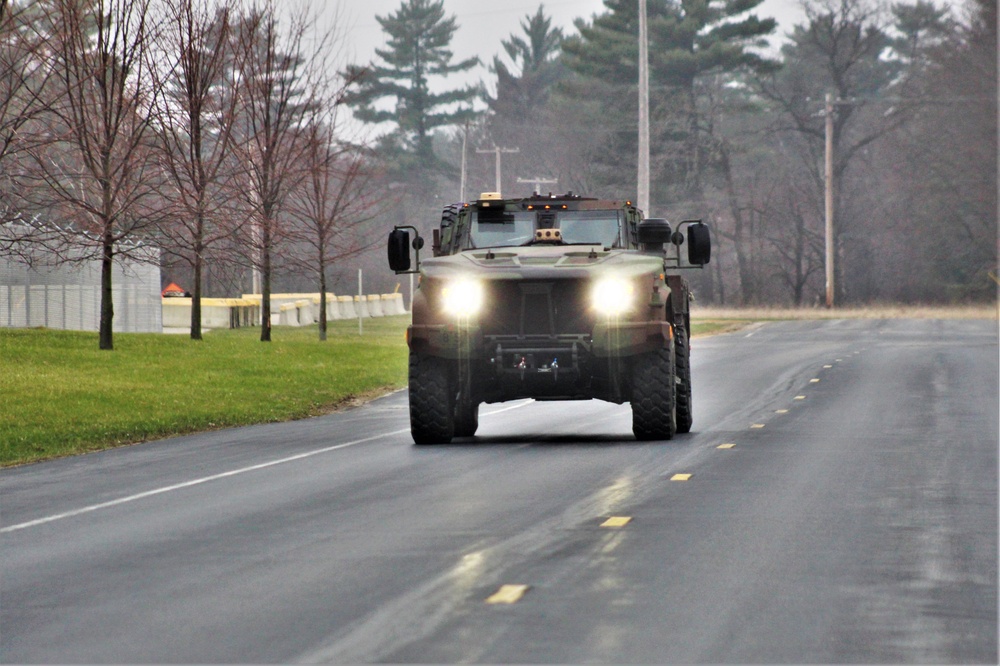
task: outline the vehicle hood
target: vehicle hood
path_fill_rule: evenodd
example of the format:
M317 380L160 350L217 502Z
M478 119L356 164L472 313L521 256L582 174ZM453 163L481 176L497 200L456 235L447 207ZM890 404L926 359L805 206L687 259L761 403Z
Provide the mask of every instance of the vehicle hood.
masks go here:
M663 255L632 250L606 249L600 246L567 245L535 245L531 246L468 250L455 255L432 258L421 262L421 273L431 278L444 278L464 276L493 280L582 279L592 278L597 275L614 274L622 277L663 271Z

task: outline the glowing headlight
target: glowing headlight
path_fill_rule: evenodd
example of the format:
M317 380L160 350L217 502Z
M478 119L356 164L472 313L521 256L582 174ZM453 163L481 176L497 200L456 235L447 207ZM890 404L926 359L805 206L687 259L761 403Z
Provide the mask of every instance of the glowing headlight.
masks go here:
M458 280L445 286L442 291L442 298L443 308L446 313L456 316L468 317L477 314L483 305L483 288L480 283L470 280Z
M605 278L595 284L592 294L593 307L600 313L607 315L619 315L632 308L634 288L631 282L618 278Z

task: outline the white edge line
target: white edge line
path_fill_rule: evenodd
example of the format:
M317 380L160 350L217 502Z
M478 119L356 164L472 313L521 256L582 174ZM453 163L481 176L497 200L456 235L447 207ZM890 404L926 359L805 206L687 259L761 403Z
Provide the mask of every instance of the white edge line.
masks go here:
M12 532L107 508L166 493L202 484L307 458L390 436L406 433L411 430L407 428L303 453L285 458L225 472L144 492L129 496L22 523L0 528L0 534Z
M0 534L9 533L116 506L142 499L246 473L292 462L383 438L410 432L410 428L406 428L324 448L269 462L229 471L132 495L102 503L96 504L18 524L0 528ZM531 404L530 399L525 402L484 414L488 416L515 409Z
M531 399L527 399L517 404L511 406L499 409L489 412L483 414L483 416L491 416L497 414L526 406L533 403Z

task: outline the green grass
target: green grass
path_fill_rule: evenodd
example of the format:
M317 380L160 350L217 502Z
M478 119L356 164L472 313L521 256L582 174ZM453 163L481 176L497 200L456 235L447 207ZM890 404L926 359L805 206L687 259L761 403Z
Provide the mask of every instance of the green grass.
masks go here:
M328 412L343 405L406 385L407 357L404 335L409 316L365 320L363 336L359 337L356 320L329 322L329 340L318 343L316 327L274 329L272 343L259 342L259 328L211 331L200 341L192 341L185 335L115 334L115 351L100 351L95 333L37 329L0 329L0 466L15 465L170 436L219 428L295 419ZM693 325L695 335L726 330L732 324L708 322Z
M691 337L699 337L728 332L739 329L753 322L753 320L748 320L736 319L730 320L726 319L699 321L692 319L691 326Z
M200 343L182 335L115 334L115 351L100 351L95 333L31 329L0 329L0 465L6 466L208 429L301 418L326 412L354 400L405 386L407 359L404 335L409 316L365 320L363 336L358 336L357 321L330 322L328 341L320 344L316 327L274 329L272 343L259 342L259 328L211 332Z
M356 320L331 322L328 342L318 343L316 327L274 329L272 343L259 342L259 328L211 331L198 343L184 335L116 334L114 352L99 351L96 333L33 329L0 329L0 467L210 429L294 419L328 412L346 404L406 386L407 358L404 334L409 316L365 320L363 336L359 337ZM692 334L698 336L729 331L761 319L809 318L852 315L841 311L809 310L714 310L705 308L693 311ZM996 309L985 308L952 312L953 316L996 317ZM875 316L922 316L924 311L906 310L893 312L882 309ZM929 308L926 314L942 315L942 309ZM853 316L872 316L872 311L864 311Z

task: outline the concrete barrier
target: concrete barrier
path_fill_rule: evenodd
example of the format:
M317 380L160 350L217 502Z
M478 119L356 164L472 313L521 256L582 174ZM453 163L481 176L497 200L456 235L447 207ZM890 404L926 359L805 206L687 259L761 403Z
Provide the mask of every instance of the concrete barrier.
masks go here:
M348 318L343 307L339 296L331 295L331 298L329 302L329 309L336 314L330 317L334 317L338 320Z
M278 307L278 325L287 326L299 326L299 309L295 302L290 303L284 303Z
M350 319L357 318L357 310L355 306L354 298L350 296L339 296L338 300L340 307L341 318Z
M162 298L162 324L165 329L180 328L190 328L191 322L191 298L173 298Z
M327 293L327 321L348 319L402 315L407 314L402 293L343 296ZM208 328L220 328L259 325L263 297L258 294L244 294L240 299L202 299L202 326ZM293 294L286 293L271 295L271 326L303 326L319 322L319 294ZM190 326L191 298L167 298L163 300L163 328L186 328Z
M341 318L339 314L339 303L336 296L328 293L326 301L326 320L331 321L336 320ZM315 318L318 323L320 316L321 298L317 295L312 298L312 306L315 312Z
M354 316L364 318L369 317L368 304L367 297L363 296L356 296L353 297L356 315Z
M312 324L318 322L318 317L313 307L312 300L310 299L301 299L294 302L294 303L298 309L298 324L303 326Z
M259 325L260 313L259 301L251 299L237 299L203 298L201 302L201 322L203 329L225 328L235 328ZM169 297L161 299L162 307L162 319L164 329L190 329L193 299Z
M383 294L382 299L383 312L387 315L402 315L407 314L403 300L403 296L401 293Z

